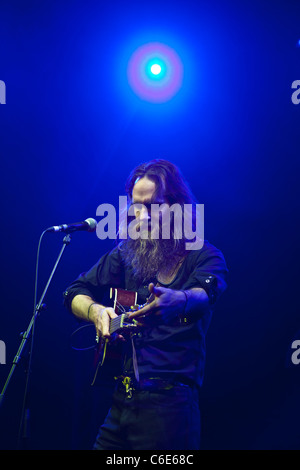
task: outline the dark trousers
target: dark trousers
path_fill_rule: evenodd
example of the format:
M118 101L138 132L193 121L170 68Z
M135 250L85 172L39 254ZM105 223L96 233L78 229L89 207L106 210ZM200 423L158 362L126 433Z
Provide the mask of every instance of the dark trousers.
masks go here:
M124 390L117 389L114 393L112 406L108 413L104 423L101 427L94 446L94 450L198 450L200 445L200 417L198 391L186 385L178 385L169 390L141 391L133 391L132 397L128 398Z

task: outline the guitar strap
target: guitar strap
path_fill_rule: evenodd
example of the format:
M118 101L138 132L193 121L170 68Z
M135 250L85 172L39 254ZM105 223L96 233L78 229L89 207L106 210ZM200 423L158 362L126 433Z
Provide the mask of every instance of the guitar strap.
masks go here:
M137 360L135 347L133 337L135 335L131 334L132 352L133 365L135 377L136 381L139 382L139 376L138 365Z
M139 382L139 377L138 364L137 360L136 351L134 343L134 338L133 340L134 334L131 334L132 353L133 367L136 381ZM145 303L149 303L154 299L154 295L153 294L149 294L151 295L147 298L147 302ZM156 286L159 286L159 283L157 282Z

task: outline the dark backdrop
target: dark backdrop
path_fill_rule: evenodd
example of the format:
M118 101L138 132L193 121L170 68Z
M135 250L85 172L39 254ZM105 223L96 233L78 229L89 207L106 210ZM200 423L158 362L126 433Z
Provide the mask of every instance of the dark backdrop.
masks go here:
M96 2L87 0L58 2L20 1L0 2L0 79L6 83L7 104L0 107L1 200L1 298L0 339L6 343L7 364L0 365L0 387L4 384L20 342L19 333L27 328L32 314L36 252L40 234L48 226L73 222L96 216L96 207L102 203L117 204L119 195L124 195L124 182L130 170L139 162L155 158L167 158L179 166L200 202L205 204L205 237L224 252L230 272L228 289L217 306L207 339L208 353L205 382L201 396L203 449L300 449L299 377L300 367L291 362L292 340L300 338L298 297L299 145L300 106L291 103L292 82L300 78L299 3L286 1L211 2L207 1ZM63 308L62 291L79 273L88 269L113 244L112 240L100 241L95 234L75 233L64 254L46 298L47 309L40 315L36 324L30 393L31 431L28 447L35 449L85 449L91 447L97 428L109 405L110 389L91 389L89 382L91 352L79 353L70 349L70 336L77 323ZM161 41L176 49L184 64L185 77L182 89L172 101L159 105L142 102L131 92L126 79L126 65L131 53L140 45L150 41ZM16 448L25 379L23 361L18 367L8 388L1 411L0 445L3 450ZM62 244L63 234L48 234L42 242L39 275L40 296Z

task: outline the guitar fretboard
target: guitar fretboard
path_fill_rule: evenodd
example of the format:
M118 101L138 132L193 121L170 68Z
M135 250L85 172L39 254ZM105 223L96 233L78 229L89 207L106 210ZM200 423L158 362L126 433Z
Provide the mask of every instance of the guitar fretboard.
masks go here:
M135 325L131 323L126 323L126 321L129 317L130 316L126 313L124 314L122 314L115 318L111 319L110 324L110 332L111 334L116 332L121 329L127 327L135 327Z

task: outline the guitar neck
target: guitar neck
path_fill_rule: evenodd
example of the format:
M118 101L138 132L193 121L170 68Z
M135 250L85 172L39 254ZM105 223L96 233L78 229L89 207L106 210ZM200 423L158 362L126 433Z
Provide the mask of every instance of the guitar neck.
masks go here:
M115 288L110 288L110 297L114 299L114 309L116 313L119 313L119 305L123 306L123 308L127 307L134 311L140 309L153 300L154 296L155 295L151 294L146 303L142 305L137 304L137 292L128 291L123 289ZM137 327L136 321L132 322L129 318L129 313L123 313L110 320L110 326L109 330L111 335L119 330L123 330L125 329L129 330Z
M110 324L110 334L112 334L120 330L126 326L125 322L129 317L130 316L126 313L124 314L122 314L115 318L111 319Z

